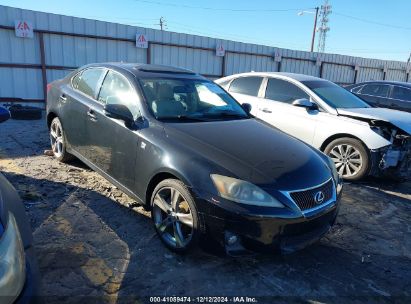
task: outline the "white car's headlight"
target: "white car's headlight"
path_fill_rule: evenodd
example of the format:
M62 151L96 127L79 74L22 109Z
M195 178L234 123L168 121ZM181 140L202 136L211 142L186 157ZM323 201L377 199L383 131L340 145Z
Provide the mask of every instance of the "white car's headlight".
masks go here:
M226 199L234 201L243 204L260 206L284 208L285 207L282 203L277 200L260 188L251 183L241 180L230 177L220 175L216 174L211 174L211 177L218 192L220 196Z
M0 240L0 298L9 298L13 302L19 295L24 285L26 273L25 266L25 254L23 245L16 221L12 213L9 213L7 226Z

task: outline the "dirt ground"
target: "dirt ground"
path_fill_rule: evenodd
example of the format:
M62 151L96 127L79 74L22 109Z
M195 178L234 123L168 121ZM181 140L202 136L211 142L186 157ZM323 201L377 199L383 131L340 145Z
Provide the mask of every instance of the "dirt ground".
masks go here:
M150 296L229 296L228 301L233 303L234 296L255 297L259 303L298 302L355 303L411 303L411 183L397 185L385 180L369 180L360 184L346 184L339 217L331 232L318 243L300 252L287 256L271 254L258 254L252 257L232 258L216 254L207 250L199 250L184 256L174 254L165 249L155 234L149 214L135 205L133 200L81 163L61 164L51 157L43 155L43 151L49 148L47 128L44 121L15 121L11 120L0 125L0 169L16 188L23 199L34 233L35 245L42 277L42 292L45 302L102 303L150 303ZM211 302L207 299L191 298L192 302ZM162 304L175 301L160 298Z

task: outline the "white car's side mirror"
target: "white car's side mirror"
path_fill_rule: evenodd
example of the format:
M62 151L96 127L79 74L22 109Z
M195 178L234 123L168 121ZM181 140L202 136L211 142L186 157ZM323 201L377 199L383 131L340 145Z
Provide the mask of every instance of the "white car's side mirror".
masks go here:
M293 102L292 104L295 106L302 107L306 108L310 110L318 110L318 105L309 100L305 98L301 98L303 99L298 99Z

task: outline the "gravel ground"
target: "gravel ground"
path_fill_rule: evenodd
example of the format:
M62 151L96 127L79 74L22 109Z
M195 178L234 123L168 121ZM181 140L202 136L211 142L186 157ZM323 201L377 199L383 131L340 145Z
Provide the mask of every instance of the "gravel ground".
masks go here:
M68 165L59 163L51 157L43 155L43 151L48 148L48 136L45 121L10 121L0 124L0 169L17 189L23 199L34 233L35 246L42 276L42 294L46 303L74 302L101 303L149 303L149 296L240 296L257 297L258 303L297 302L302 303L315 301L329 303L365 302L374 303L411 303L411 183L397 185L383 180L369 180L360 184L346 184L339 217L331 232L317 244L292 255L258 254L252 257L234 258L219 255L209 250L199 250L184 256L174 254L165 249L156 236L149 215L131 199L83 164L77 161Z

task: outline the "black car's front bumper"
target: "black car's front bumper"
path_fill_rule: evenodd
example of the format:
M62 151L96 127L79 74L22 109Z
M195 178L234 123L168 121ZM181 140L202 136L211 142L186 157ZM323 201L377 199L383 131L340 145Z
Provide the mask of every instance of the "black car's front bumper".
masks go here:
M212 197L197 199L201 211L200 216L205 227L201 228L225 247L227 252L230 253L231 247L235 250L241 249L250 250L261 249L278 250L282 253L290 253L301 249L319 240L323 235L327 233L335 221L339 210L340 193L335 199L324 206L324 208L319 208L317 212L311 212L305 215L299 215L291 211L289 212L276 208L247 207L247 211L239 205L239 208L233 207L235 203L218 198ZM237 239L237 244L229 244L228 239L234 235Z

